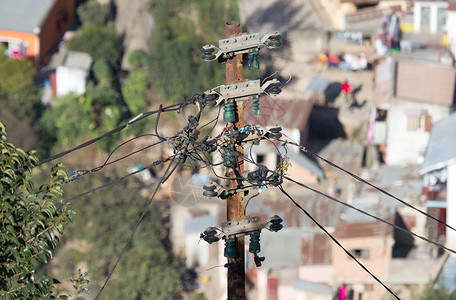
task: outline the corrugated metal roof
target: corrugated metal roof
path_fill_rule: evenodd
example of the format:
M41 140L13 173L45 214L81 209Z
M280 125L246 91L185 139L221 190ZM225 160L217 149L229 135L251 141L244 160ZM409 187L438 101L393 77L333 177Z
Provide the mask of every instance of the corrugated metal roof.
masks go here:
M450 164L456 163L456 112L449 116L451 117L438 121L433 125L429 142L425 157L420 169L420 173L422 174L448 166Z
M78 69L86 71L90 70L90 69L93 59L88 53L72 51L68 51L68 53L66 54L64 59L62 65L63 66L74 69Z
M312 233L305 232L299 228L285 228L278 232L271 232L264 230L261 233L261 249L260 256L266 257L266 259L263 263L263 268L272 268L295 267L302 265L301 248L302 238L311 234Z
M454 68L439 64L410 62L400 61L397 67L396 96L400 98L410 99L421 102L438 104L450 106L453 105L456 73Z
M29 33L38 33L34 32L41 27L43 20L56 1L57 0L0 0L0 29L14 31Z
M293 288L297 290L314 293L326 295L330 295L334 294L332 289L329 285L322 283L313 282L299 279L294 279L292 283Z
M313 105L310 101L302 100L274 100L270 97L260 97L260 114L258 118L254 118L253 115L252 101L246 101L244 109L244 123L248 124L265 126L269 126L277 124L284 128L299 128L300 132L306 128Z
M216 226L218 226L217 221L217 217L208 215L208 216L195 217L195 218L187 220L185 223L185 233L187 234L196 233L200 233L204 231L207 227Z
M326 90L330 84L331 82L329 79L323 78L317 76L313 76L310 81L306 88L307 91L309 91L320 94L325 94Z

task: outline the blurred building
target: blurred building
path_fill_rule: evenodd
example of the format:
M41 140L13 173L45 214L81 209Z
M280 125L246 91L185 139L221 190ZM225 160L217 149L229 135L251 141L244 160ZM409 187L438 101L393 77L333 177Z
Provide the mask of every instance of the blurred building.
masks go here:
M33 61L37 65L48 60L48 55L57 45L65 32L69 27L75 16L75 0L17 0L13 1L5 0L0 0L0 44L6 48L7 55L14 58L27 58Z

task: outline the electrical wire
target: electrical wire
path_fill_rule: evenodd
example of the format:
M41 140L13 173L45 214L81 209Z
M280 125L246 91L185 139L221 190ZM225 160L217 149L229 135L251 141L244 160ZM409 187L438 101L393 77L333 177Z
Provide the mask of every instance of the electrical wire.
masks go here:
M159 189L159 188L176 169L179 163L175 164L171 170L171 166L176 162L176 157L173 157L171 162L166 169L162 178L157 185L144 210L140 217L136 223L131 233L116 262L107 277L103 285L100 290L96 295L95 300L97 300L106 286L115 270L117 266L124 254L127 248L130 244L137 229L139 225L144 218L147 212L148 212L153 200Z
M158 110L142 113L133 118L126 123L113 129L110 131L70 149L59 153L45 159L40 162L37 166L47 163L64 156L68 154L86 147L106 137L114 134L121 131L129 126L146 118L152 115L163 112L176 111L180 110L181 108L194 103L197 95L180 103L171 105L164 108L160 105L160 109Z
M311 219L316 225L330 237L332 241L336 244L351 258L362 268L375 280L385 288L391 295L400 300L400 298L387 286L376 276L365 267L356 257L343 247L343 245L333 236L316 220L298 203L284 190L282 186L279 186L279 188L282 192L285 195L292 201L295 206L296 206L305 213L307 217Z
M298 144L290 139L292 141L288 141L280 140L284 143L299 147L303 151L319 159L333 167L336 168L352 177L353 178L367 185L388 196L398 201L404 205L435 221L444 226L456 232L455 228L442 221L431 215L417 208L403 200L386 191L355 174L343 168L332 162L317 154L312 152L305 147Z
M364 211L354 206L337 199L322 192L316 189L312 188L289 177L284 174L283 178L288 180L315 193L325 197L331 200L341 204L345 206L355 210L376 220L392 227L399 230L412 235L422 240L432 244L438 247L446 250L452 253L456 254L456 251L452 249L447 247L444 245L431 240L427 238L417 234L407 229L387 221L381 218ZM261 167L265 167L253 161L249 162ZM248 158L243 156L244 161L249 161ZM269 172L273 172L272 170L268 170ZM253 195L252 198L256 196L258 195Z
M123 180L131 176L141 172L147 169L152 167L157 166L170 160L174 158L174 156L170 156L170 157L163 159L158 160L142 168L130 173L126 175L111 181L107 183L97 187L85 192L72 197L66 200L68 202L84 196L113 184Z
M92 172L96 172L107 166L127 158L137 153L141 152L157 145L165 141L161 140L157 142L134 151L126 155L109 162L109 160L114 153L116 151L121 147L126 144L132 141L145 136L157 136L154 134L143 134L138 136L137 136L130 139L124 142L119 145L113 150L111 151L103 164L94 168L90 170L83 170L81 171L86 171L87 173Z
M400 230L404 232L412 235L422 240L432 244L455 254L456 254L456 250L451 249L441 244L419 235L405 228L399 226L395 224L389 222L381 218L371 214L365 211L347 203L337 199L318 190L312 188L302 183L296 181L286 176L283 177L288 180L317 194L325 197L331 200L341 204L357 211L378 221L388 225L396 229Z

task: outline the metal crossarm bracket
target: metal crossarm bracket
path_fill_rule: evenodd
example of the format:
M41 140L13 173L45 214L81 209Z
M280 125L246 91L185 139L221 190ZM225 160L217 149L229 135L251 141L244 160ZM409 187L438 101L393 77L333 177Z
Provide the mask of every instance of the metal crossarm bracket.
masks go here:
M216 94L220 96L218 100L218 104L224 99L234 99L238 101L248 100L251 96L259 95L263 93L267 90L269 86L274 85L281 85L280 81L274 78L265 82L261 87L260 84L260 80L250 80L234 84L226 85L219 85L220 92L213 91L217 88L205 92L205 96L206 95Z
M269 48L275 48L277 47L268 43L268 39L275 38L280 40L280 36L279 32L266 33L263 38L260 39L260 34L256 33L250 34L246 33L239 36L231 36L225 39L219 40L219 48L211 44L204 45L202 51L204 52L213 53L214 49L218 49L217 54L210 54L206 57L203 57L206 61L217 60L222 54L226 59L235 55L247 53L252 49L259 49L265 46Z
M261 223L261 217L257 216L255 217L249 217L248 219L237 221L228 221L222 223L222 231L225 236L234 235L238 236L242 236L254 231L260 231L264 228L265 224Z
M249 81L244 82L228 85L222 85L220 88L220 93L224 99L234 98L238 99L244 96L249 96L262 93L262 90L260 84L260 80L251 80Z
M264 43L261 43L259 33L252 34L244 34L241 36L232 36L226 39L219 40L219 46L220 50L224 53L234 52L234 54L247 53L248 49L254 48L258 47Z

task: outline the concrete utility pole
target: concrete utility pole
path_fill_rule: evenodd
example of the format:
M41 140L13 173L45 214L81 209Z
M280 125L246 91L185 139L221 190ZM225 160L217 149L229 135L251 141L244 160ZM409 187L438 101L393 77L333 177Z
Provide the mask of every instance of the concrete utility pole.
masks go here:
M236 256L233 258L228 258L227 283L228 299L246 299L245 288L245 254L244 237L236 237ZM244 192L238 192L227 199L227 221L238 221L245 218L244 209ZM239 54L226 61L226 85L242 82L243 80L242 54ZM230 21L225 24L226 38L233 36L238 36L242 35L242 28L238 22ZM236 101L236 117L235 130L243 127L243 101ZM238 177L244 170L244 163L242 158L237 158L237 166L231 171L227 175L231 177ZM242 185L242 181L235 181L235 187ZM243 154L243 147L238 145L237 150Z

